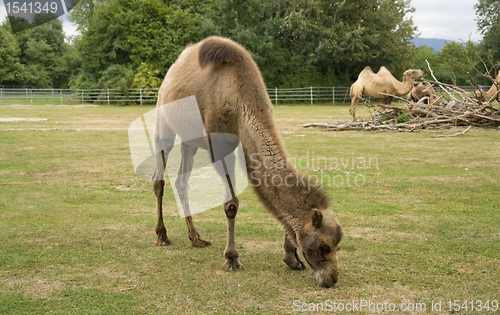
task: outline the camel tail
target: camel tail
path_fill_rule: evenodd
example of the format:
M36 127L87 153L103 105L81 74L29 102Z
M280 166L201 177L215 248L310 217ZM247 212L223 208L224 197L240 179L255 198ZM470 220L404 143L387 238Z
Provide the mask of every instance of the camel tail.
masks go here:
M242 47L231 41L223 38L217 37L211 37L204 40L199 50L198 59L202 68L210 64L219 65L230 64L234 64L243 61L245 52Z

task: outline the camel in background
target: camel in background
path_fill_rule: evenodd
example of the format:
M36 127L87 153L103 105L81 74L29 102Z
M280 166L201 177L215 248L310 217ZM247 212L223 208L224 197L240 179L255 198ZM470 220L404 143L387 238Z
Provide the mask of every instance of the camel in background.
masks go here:
M431 83L425 81L423 82L414 82L413 87L412 89L408 95L408 100L411 101L417 102L425 97L427 98L423 100L424 104L432 104L435 98L436 98L436 94L434 88L433 88Z
M482 103L486 102L490 102L496 99L500 104L500 92L498 92L500 85L500 74L498 74L497 77L494 82L490 88L487 92L485 92L481 90L476 90L474 94L474 97Z
M414 81L423 74L423 70L414 70L410 69L403 73L403 82L399 82L390 72L390 71L382 65L376 75L368 65L360 73L356 82L351 85L350 91L350 95L352 99L350 110L353 120L356 120L355 114L356 104L362 96L383 99L383 104L388 105L392 103L393 97L392 95L405 95L409 93L413 86Z
M304 269L305 265L299 257L300 252L311 268L319 285L325 287L333 287L338 280L337 253L343 233L335 215L330 209L327 196L322 189L305 175L300 174L290 161L273 116L273 108L258 67L248 52L240 45L228 39L217 37L211 37L187 47L168 71L159 91L157 108L192 95L196 98L203 122L206 138L201 141L184 141L181 136L181 164L176 184L179 195L188 195L188 183L193 164L193 158L199 148L209 150L213 140L212 135L231 134L239 137L243 150L250 184L265 207L282 225L285 231L284 249L285 253L284 262L293 269ZM176 135L169 127L159 123L158 114L155 129L155 143L164 145L156 150L156 168L153 177L153 189L157 199L157 219L156 232L158 246L171 244L163 221L162 204L165 181L163 176L168 155L173 146ZM227 201L223 205L227 220L227 244L224 252L225 262L224 266L228 270L243 269L235 243L234 227L239 205L239 201L233 190L234 159L224 159L226 164L223 168L215 168L223 181ZM193 246L203 247L211 244L202 239L194 227L191 215L187 215L188 234ZM184 212L189 214L189 205L186 198L182 205ZM226 145L234 150L239 143L228 141ZM181 108L177 113L181 120L183 112ZM212 165L218 160L212 156Z

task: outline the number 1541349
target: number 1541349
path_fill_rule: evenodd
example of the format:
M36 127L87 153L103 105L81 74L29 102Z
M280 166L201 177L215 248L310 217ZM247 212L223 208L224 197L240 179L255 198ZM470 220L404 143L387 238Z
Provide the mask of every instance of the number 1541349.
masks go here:
M56 13L58 8L58 2L8 2L6 1L5 5L7 14L29 14L50 13Z

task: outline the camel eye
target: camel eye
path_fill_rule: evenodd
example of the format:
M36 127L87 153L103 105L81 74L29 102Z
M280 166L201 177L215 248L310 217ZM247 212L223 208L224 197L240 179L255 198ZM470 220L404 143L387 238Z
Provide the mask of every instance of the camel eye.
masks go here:
M321 244L319 247L319 249L320 253L324 255L330 253L331 251L329 246L324 244Z

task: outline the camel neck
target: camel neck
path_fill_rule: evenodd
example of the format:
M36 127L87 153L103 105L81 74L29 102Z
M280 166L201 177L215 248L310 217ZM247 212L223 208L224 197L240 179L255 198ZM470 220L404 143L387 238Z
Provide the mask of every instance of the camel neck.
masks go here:
M260 111L256 113L249 108L245 108L243 117L244 121L240 136L245 156L250 184L267 210L275 216L286 229L296 231L305 217L310 215L312 208L327 208L326 198L314 183L306 175L299 173L289 159L272 116L272 112Z
M402 94L406 94L410 92L414 81L407 77L404 77L402 82L401 82L397 80L396 81L397 94L404 95Z

